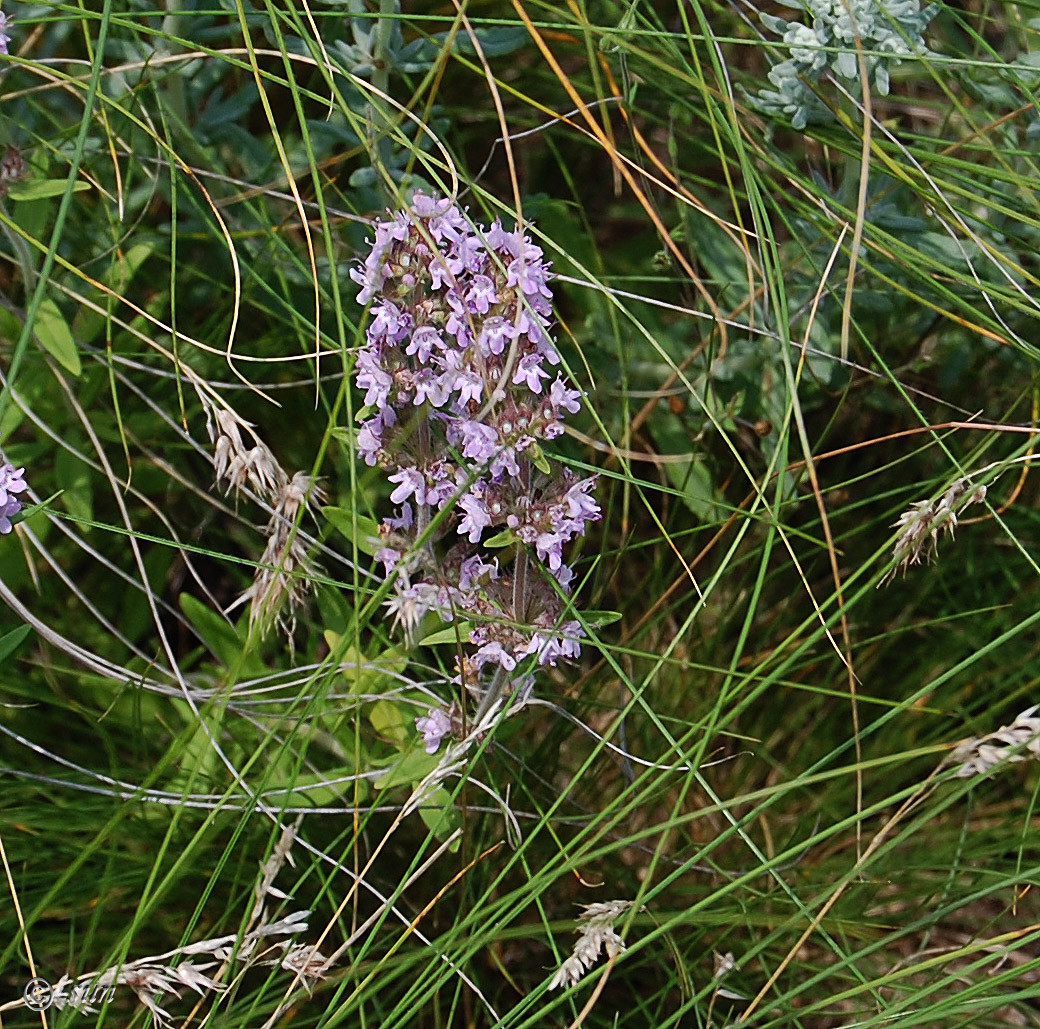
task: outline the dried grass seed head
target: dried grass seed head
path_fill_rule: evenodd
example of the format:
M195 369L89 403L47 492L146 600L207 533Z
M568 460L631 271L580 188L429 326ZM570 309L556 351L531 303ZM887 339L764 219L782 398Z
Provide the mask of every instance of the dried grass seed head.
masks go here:
M207 408L207 429L214 447L214 467L217 482L226 481L226 492L233 490L239 492L248 487L260 497L274 504L278 493L288 482L288 477L270 450L256 435L251 424L245 421L229 408L214 409L211 403ZM253 436L254 444L247 447L242 437L243 429Z
M1040 718L1036 715L1040 705L1035 705L1020 713L1012 723L986 736L970 740L956 748L949 759L960 764L955 774L963 778L984 774L1000 763L1020 763L1029 757L1040 758Z
M298 471L290 480L287 476L274 498L274 507L265 531L268 537L265 549L250 585L237 600L230 610L246 602L250 603L250 625L260 624L265 629L278 621L290 634L298 610L303 606L313 587L313 579L319 569L297 527L302 512L307 512L312 501L323 502L326 494L317 479Z
M571 954L561 965L547 987L552 990L564 985L575 985L599 959L601 951L611 960L626 949L626 944L614 928L615 921L632 907L632 901L615 900L585 905L583 914L579 916L577 930L580 934Z
M901 570L904 576L908 567L920 563L923 557L929 560L937 555L940 535L947 532L952 537L958 524L958 516L967 506L985 501L987 490L985 484L972 488L969 478L963 477L955 482L938 501L916 501L900 515L894 527L899 529L893 549L894 565L881 581L881 585L888 582Z

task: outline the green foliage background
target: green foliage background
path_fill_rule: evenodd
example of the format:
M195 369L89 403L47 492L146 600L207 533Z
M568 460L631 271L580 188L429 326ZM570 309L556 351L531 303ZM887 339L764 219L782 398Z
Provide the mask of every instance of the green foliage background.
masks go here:
M834 118L797 132L750 102L784 49L751 5L641 0L554 3L181 0L177 2L7 3L11 53L0 66L0 139L27 163L0 206L0 443L43 503L0 543L0 824L5 884L0 1014L22 1025L21 988L32 973L54 981L251 928L255 885L285 825L300 823L268 917L311 909L305 941L338 960L309 991L283 969L212 966L228 990L162 1000L178 1024L360 1026L998 1026L1035 1024L1039 972L1035 763L1004 764L984 778L957 778L943 761L960 741L992 733L1034 702L1039 671L1036 489L1030 464L1037 420L1040 22L1029 4L945 5L925 32L930 52L893 68L888 96L857 96L822 78L816 89ZM370 223L419 187L457 196L477 222L521 213L554 263L558 346L587 403L554 455L599 473L603 518L580 550L577 610L592 613L583 661L541 673L534 706L503 723L418 813L401 814L415 784L434 766L412 729L453 660L451 645L408 647L389 626L365 528L389 512L386 480L354 457L352 360L366 323L347 270L364 254ZM285 469L321 476L328 501L298 523L318 569L292 632L260 630L235 603L259 568L267 510L216 487L204 399L248 420ZM979 469L990 493L927 563L886 584L899 513ZM566 990L546 989L573 944L577 905L615 899L635 902L618 927L629 948ZM50 1010L54 1024L145 1024L153 1017L126 988L96 1015Z

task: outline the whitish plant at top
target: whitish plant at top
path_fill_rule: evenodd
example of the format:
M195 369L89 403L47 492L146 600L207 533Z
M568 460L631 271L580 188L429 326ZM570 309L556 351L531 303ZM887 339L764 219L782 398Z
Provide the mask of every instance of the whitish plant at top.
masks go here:
M563 616L574 573L563 559L563 548L601 514L591 494L595 477L582 478L544 456L539 443L561 435L563 416L579 411L580 396L559 373L560 358L548 332L551 310L548 268L541 249L523 232L506 230L498 219L488 229L475 228L457 205L418 193L406 210L376 224L371 252L353 276L361 286L358 302L371 305L372 318L356 364L357 384L364 392L365 411L356 442L366 462L386 469L398 513L381 524L382 547L377 556L396 577L392 611L410 636L430 611L447 621L466 622L464 635L471 647L456 669L460 681L483 698L481 714L505 688L518 685L517 666L528 656L545 665L579 654L580 624ZM428 715L419 726L430 749L449 731L449 718ZM510 561L498 559L488 548L509 548Z
M760 19L767 28L781 35L789 51L789 58L771 68L769 78L774 88L761 90L752 100L761 111L790 119L795 129L802 129L811 121L824 121L831 113L812 88L828 71L847 83L859 84L861 56L871 90L881 95L889 94L889 69L905 58L927 53L923 37L924 30L940 8L935 3L922 10L918 0L781 0L783 4L804 13L804 21L789 21L763 12Z

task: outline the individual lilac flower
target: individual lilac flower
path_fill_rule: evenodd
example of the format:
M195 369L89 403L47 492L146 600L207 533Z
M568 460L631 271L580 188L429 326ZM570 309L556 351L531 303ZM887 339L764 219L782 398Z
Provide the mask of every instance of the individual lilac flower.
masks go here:
M488 563L481 555L477 554L461 562L459 580L460 589L467 591L475 588L481 581L494 579L498 577L498 563L494 560Z
M542 380L550 378L541 365L542 358L540 354L527 354L518 361L512 380L513 384L525 383L532 392L540 395L542 388Z
M525 250L523 254L512 261L507 268L507 286L518 286L531 303L533 307L541 313L538 297L551 298L551 293L546 282L546 269L540 259L541 253L538 248L531 247ZM531 251L537 251L537 255Z
M406 640L412 643L427 613L434 612L445 620L449 619L450 606L446 590L426 582L420 582L410 585L402 585L399 578L396 593L385 602L385 607L394 616L392 626L402 626Z
M472 368L463 368L453 373L451 377L450 391L458 394L456 404L462 410L470 403L480 403L484 384L483 378Z
M383 447L386 432L397 424L397 416L393 408L389 406L384 406L380 414L362 423L358 435L358 448L365 457L366 463L372 466L376 464Z
M5 504L0 505L0 534L9 534L13 529L13 524L10 519L18 514L22 506L18 501L12 498L8 500Z
M546 329L544 315L522 308L516 319L514 332L517 339L524 337L539 350L546 346L548 335Z
M535 633L526 652L536 655L539 664L555 666L559 658L575 658L581 655L579 639L586 635L577 621L570 621L561 626L558 634Z
M454 469L448 462L440 461L426 471L426 503L431 506L440 508L444 506L456 492Z
M423 326L416 329L412 334L405 351L408 356L415 356L421 364L427 364L435 350L441 351L445 349L445 344L438 330L432 326Z
M380 366L377 359L371 353L362 353L358 358L357 365L359 369L357 376L357 383L359 388L367 390L364 402L366 406L384 408L393 385L393 377Z
M470 287L466 294L467 308L472 313L487 314L491 306L499 302L493 280L487 275L479 274L474 276Z
M453 254L448 257L447 266L454 275L460 276L467 272L475 272L481 267L485 256L485 251L482 241L476 236L465 235L458 240Z
M554 571L562 565L562 549L566 538L563 533L556 531L539 532L535 538L534 543L539 559L547 563L550 570Z
M456 430L453 434L461 441L463 456L479 465L483 465L493 457L498 448L498 434L493 427L478 421L467 419L460 419L456 424Z
M451 206L451 201L447 198L437 198L418 192L413 195L411 203L412 212L420 218L429 218L445 213Z
M358 293L358 303L367 304L382 286L391 273L389 269L382 260L382 252L373 250L372 254L366 261L363 270L351 269L350 276L363 287Z
M385 573L388 577L400 562L403 555L399 550L388 547L378 549L374 556L375 560L383 564Z
M8 45L12 38L7 34L6 30L8 23L8 19L4 13L0 11L0 53L5 54L9 53ZM6 530L0 530L9 532L10 528Z
M561 564L559 568L553 572L554 577L564 593L569 593L575 576L574 570L568 564Z
M419 406L428 401L435 408L443 407L449 399L451 382L445 382L445 377L429 368L422 368L413 377L413 385L415 393L413 402L414 406Z
M510 345L511 340L517 336L513 324L503 317L498 315L492 315L483 321L478 341L482 354L487 357L496 357L502 355Z
M562 379L557 378L550 387L549 398L554 407L558 410L562 409L570 413L577 413L580 409L581 394L577 391L568 389Z
M452 290L456 281L455 276L446 260L442 258L431 262L429 269L431 280L431 287L435 290Z
M444 711L438 708L430 708L427 715L415 718L416 728L423 737L426 753L431 754L436 752L444 738L450 735L452 727L450 718Z
M412 317L401 310L392 302L388 300L379 304L374 310L373 318L368 331L370 340L386 339L392 342L396 342L405 336L410 330L412 323Z
M414 525L414 513L411 504L407 503L401 504L399 516L386 518L384 524L390 529L400 532L405 532L412 529Z
M24 478L24 468L15 469L11 464L5 463L0 469L0 504L8 503L10 499L9 494L17 494L27 490L28 486Z
M451 309L446 318L445 328L447 333L453 337L457 344L459 354L465 353L475 338L471 319L464 310Z
M552 366L557 366L561 364L561 359L550 337L543 330L540 336L536 336L532 340L536 347L538 353Z
M401 469L388 477L390 482L398 483L397 487L391 494L390 499L393 504L401 504L414 494L417 504L422 505L426 503L426 478L416 467Z
M583 521L596 520L602 515L598 503L588 494L595 486L595 478L591 477L575 482L564 495L563 500L570 518Z
M492 640L480 647L474 655L473 660L476 667L480 668L489 663L498 665L507 671L512 671L516 666L516 658L497 640Z
M490 472L493 479L500 479L504 474L514 478L520 476L520 469L517 459L518 442L510 446L504 446L498 450L491 461Z
M367 465L376 466L378 459L378 455L382 446L382 441L380 435L382 428L382 416L377 416L362 424L357 434L357 446L359 451L363 456Z
M464 516L458 524L457 530L460 535L467 535L470 542L475 543L480 540L483 529L491 525L492 520L488 509L483 500L471 493L467 493L460 497L459 506L464 512Z
M515 257L519 255L525 243L523 235L519 232L511 232L504 230L500 219L496 218L486 236L488 246L497 251Z

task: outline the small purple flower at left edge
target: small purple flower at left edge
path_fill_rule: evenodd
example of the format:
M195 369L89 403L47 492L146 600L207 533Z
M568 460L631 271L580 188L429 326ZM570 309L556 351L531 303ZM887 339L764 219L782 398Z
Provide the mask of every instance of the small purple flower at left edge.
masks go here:
M22 505L13 494L21 493L29 488L23 477L24 468L15 469L11 464L0 465L0 534L9 534L13 528L11 519L21 511Z
M8 23L7 15L0 11L0 53L5 54L9 53L8 45L12 38L7 34L6 30Z
M422 735L426 752L431 755L437 751L443 739L450 734L452 726L450 717L442 710L438 708L430 708L427 715L418 717L415 720L417 731Z

